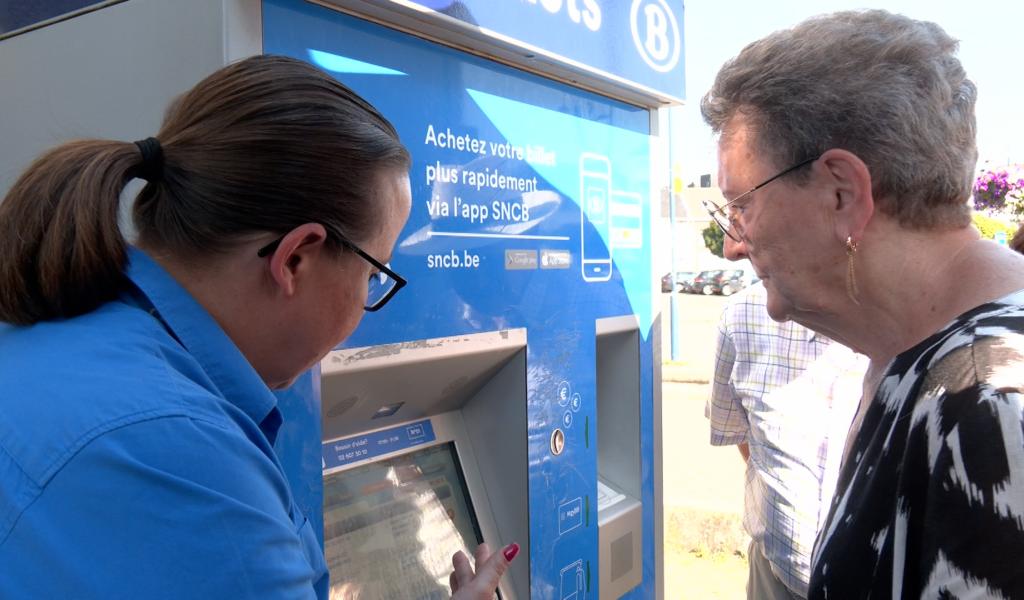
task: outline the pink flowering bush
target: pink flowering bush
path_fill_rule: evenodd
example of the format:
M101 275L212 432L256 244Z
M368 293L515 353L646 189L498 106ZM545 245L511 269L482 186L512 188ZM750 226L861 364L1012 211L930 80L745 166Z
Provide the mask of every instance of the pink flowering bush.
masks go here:
M1021 193L1024 189L1024 179L1019 178L1014 179L1006 169L986 170L975 180L973 188L974 209L995 212L999 212L1009 209L1013 214L1020 216L1024 212L1024 208L1019 201Z

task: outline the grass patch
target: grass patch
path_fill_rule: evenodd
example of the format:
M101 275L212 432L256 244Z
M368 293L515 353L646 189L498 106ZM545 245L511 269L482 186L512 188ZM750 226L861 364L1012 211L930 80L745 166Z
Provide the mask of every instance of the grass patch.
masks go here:
M667 507L665 539L665 598L675 600L746 600L746 584L748 576L747 553L748 538L742 527L740 516L734 514L703 511L678 507Z
M681 507L668 508L666 520L666 544L672 547L673 551L691 553L701 557L738 556L745 558L749 541L749 537L743 529L741 519L738 515L730 513L718 513Z

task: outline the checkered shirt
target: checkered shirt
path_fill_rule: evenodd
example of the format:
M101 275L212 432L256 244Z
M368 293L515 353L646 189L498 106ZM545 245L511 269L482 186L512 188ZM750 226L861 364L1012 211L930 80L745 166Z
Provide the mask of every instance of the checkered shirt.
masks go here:
M749 444L750 453L746 471L744 526L753 539L761 543L775 575L794 593L806 598L810 569L810 558L816 535L824 521L836 483L845 439L861 394L861 384L868 359L794 322L778 323L770 319L766 309L766 292L760 283L732 299L723 312L719 328L713 389L705 413L711 422L711 445Z

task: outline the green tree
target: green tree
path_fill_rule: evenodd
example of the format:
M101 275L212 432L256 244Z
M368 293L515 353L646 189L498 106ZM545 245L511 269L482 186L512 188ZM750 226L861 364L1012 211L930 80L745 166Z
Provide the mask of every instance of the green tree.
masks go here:
M708 250L713 254L719 257L723 257L724 233L716 223L711 222L702 232L704 242Z

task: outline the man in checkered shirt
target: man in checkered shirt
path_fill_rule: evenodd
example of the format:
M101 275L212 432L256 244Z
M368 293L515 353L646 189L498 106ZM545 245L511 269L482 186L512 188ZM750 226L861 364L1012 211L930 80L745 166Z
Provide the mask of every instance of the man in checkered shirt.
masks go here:
M748 598L760 600L806 598L811 555L816 535L826 516L835 485L847 433L861 395L861 383L868 359L829 339L793 322L777 323L768 316L764 286L758 283L730 300L720 321L712 395L705 412L711 421L711 445L736 445L747 463L744 526L750 536Z

